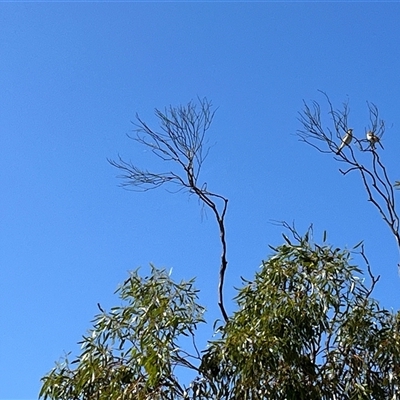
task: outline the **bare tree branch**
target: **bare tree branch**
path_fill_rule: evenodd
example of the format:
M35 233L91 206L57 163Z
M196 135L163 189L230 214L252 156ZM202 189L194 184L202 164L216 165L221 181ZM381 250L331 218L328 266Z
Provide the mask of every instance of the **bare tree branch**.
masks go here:
M364 245L362 243L361 248L361 249L359 253L362 257L367 267L367 269L369 276L371 280L371 286L367 293L367 297L369 297L373 291L377 282L379 281L380 277L380 275L376 276L376 277L373 275L369 261L365 253Z
M205 135L211 124L215 113L212 109L212 103L205 99L199 99L200 110L196 110L196 105L191 101L185 106L173 107L171 106L163 111L156 109L155 114L159 120L161 131L155 131L136 114L135 135L129 137L150 149L157 157L166 162L172 162L171 170L164 172L153 172L137 167L134 163L125 161L120 156L117 161L108 159L109 163L123 172L119 177L123 179L122 186L139 191L145 191L157 188L166 183L172 183L178 185L178 191L183 189L197 196L204 205L210 208L216 218L220 234L220 239L222 250L218 289L218 303L224 320L228 321L228 316L225 310L223 298L223 288L226 269L228 264L225 225L225 219L228 203L228 199L221 195L208 191L206 182L200 185L198 181L202 166L210 150L206 145ZM177 166L179 172L174 172Z
M353 130L348 123L350 110L346 101L340 109L335 109L326 93L320 92L325 96L328 106L328 115L333 125L333 130L324 126L320 105L313 100L311 107L304 101L304 108L300 114L299 119L303 128L297 132L300 140L310 145L323 153L333 153L337 161L347 165L347 169L338 169L344 175L356 170L360 173L362 182L367 193L368 199L376 208L384 221L388 226L396 241L399 252L400 248L399 216L395 208L394 185L390 180L385 166L381 160L378 150L383 148L381 141L385 131L385 122L380 119L378 109L374 103L367 103L369 114L369 125L365 128L364 137L360 137L360 130ZM352 142L354 146L350 144L343 146L342 141L350 129L352 133Z

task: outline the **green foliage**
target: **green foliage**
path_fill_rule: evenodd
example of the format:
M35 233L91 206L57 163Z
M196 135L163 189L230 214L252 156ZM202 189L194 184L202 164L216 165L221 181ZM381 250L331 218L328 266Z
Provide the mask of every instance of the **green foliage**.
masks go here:
M400 371L400 315L381 308L370 296L377 279L371 275L371 287L367 287L360 269L351 264L351 252L313 244L309 232L302 238L293 231L294 240L284 236L285 243L275 249L273 255L261 265L253 280L244 282L236 297L237 310L226 323L217 329L218 338L211 341L201 356L194 345L191 352L182 348L182 337L188 336L194 342L194 333L198 324L203 321L203 308L197 304L197 292L193 287L193 282L174 283L164 271L153 268L149 277L141 278L136 270L117 292L125 304L95 316L93 330L82 339L82 353L70 364L65 360L44 377L40 396L54 400L131 399L271 399L275 400L328 399L399 399ZM177 366L189 370L196 376L188 387L181 383Z
M191 364L189 354L180 348L178 339L183 336L193 336L198 323L203 322L204 309L196 303L197 292L193 287L193 281L174 283L166 272L152 267L150 276L142 279L135 270L117 291L124 304L119 307L112 308L110 313L103 312L95 317L93 328L81 342L82 353L71 363L77 366L72 370L67 358L42 379L43 385L40 393L41 397L53 399L165 399L178 398L184 394L184 390L179 384L174 374L174 368L181 366L191 369L195 367ZM200 358L197 352L192 358Z
M240 289L236 299L239 309L222 329L222 338L212 343L204 356L202 368L208 375L216 374L220 393L227 399L380 399L397 398L400 379L400 317L380 308L377 302L369 298L371 290L366 287L358 268L349 264L350 252L309 243L308 234L303 238L297 237L293 243L286 237L286 243L275 250L275 254L263 263L254 280L248 282Z

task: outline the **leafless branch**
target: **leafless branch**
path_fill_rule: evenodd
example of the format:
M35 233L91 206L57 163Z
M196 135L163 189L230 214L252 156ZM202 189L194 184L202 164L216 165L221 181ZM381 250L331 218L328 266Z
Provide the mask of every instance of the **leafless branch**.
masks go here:
M371 280L371 286L369 290L368 289L367 297L371 296L370 295L373 291L377 282L379 281L380 277L380 275L376 276L376 277L373 275L369 261L365 253L364 246L365 245L361 245L361 249L359 253L363 259L367 267L367 269L369 276Z
M291 233L293 237L297 242L301 242L302 241L302 237L301 236L298 232L295 226L295 225L294 221L291 225L287 222L285 221L274 220L270 221L276 226L280 226L286 229ZM308 238L308 234L313 232L313 228L311 224L306 234L307 239ZM283 235L284 239L288 242L290 242L289 238L285 235Z
M171 170L162 172L151 172L146 169L138 168L134 163L125 161L120 156L117 161L108 159L109 163L123 172L119 177L123 179L122 186L139 191L145 191L157 188L166 183L172 183L177 185L178 191L183 189L197 196L202 203L211 209L217 221L220 234L220 239L222 250L218 289L218 302L224 321L229 320L223 302L223 289L225 274L227 266L227 251L225 225L225 219L228 203L228 199L221 195L208 191L206 183L199 184L199 177L202 166L210 150L206 145L205 135L211 124L215 113L212 109L212 104L206 99L198 99L200 104L200 110L196 109L196 104L189 102L186 106L170 107L162 112L156 108L155 115L159 119L160 131L154 130L136 114L135 135L130 138L149 148L157 157L166 162L172 163ZM177 166L179 172L174 172Z
M393 185L388 176L387 170L378 151L383 148L381 140L385 132L385 122L380 119L378 109L374 103L367 103L369 114L369 124L364 130L362 138L359 130L352 131L352 142L343 147L342 141L349 129L353 130L349 123L350 110L347 102L343 104L341 109L335 109L326 93L322 92L328 105L327 116L333 126L333 130L325 126L325 120L321 115L321 106L313 100L311 107L304 101L304 108L300 114L299 120L303 128L297 132L300 140L310 145L323 153L333 153L337 161L347 165L347 169L338 169L344 175L354 171L358 171L370 202L375 206L384 221L388 226L396 241L398 249L400 249L399 217L396 210Z

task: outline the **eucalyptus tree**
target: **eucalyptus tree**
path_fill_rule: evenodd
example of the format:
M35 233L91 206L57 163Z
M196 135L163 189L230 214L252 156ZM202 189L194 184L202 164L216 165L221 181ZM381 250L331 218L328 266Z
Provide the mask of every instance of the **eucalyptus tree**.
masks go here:
M210 399L299 400L396 399L400 397L400 313L382 308L372 295L380 276L373 275L362 241L351 250L335 248L327 243L325 233L321 244L314 243L312 228L301 236L294 227L283 222L283 244L271 248L272 252L261 264L253 279L243 281L234 300L234 312L229 316L224 307L223 288L227 262L225 227L228 199L208 188L200 173L209 151L206 136L215 114L209 101L199 99L199 104L192 103L155 112L161 126L153 129L137 115L135 141L149 149L164 162L165 170L152 171L120 158L109 162L121 171L122 184L135 190L144 191L164 185L175 185L177 191L184 190L198 197L201 203L212 211L219 228L221 251L219 267L218 304L223 319L214 322L214 334L203 349L198 344L198 326L207 322L204 308L199 302L194 280L175 282L167 271L151 266L149 275L143 277L139 270L133 271L117 290L118 304L107 311L99 304L99 312L94 318L92 328L82 338L80 351L68 355L42 378L41 398L55 400L135 400ZM306 105L300 119L304 128L299 132L301 139L323 152L330 153L349 167L343 174L356 170L360 173L370 200L375 206L399 243L398 222L392 187L380 155L384 126L374 105L369 105L371 124L363 139L348 121L348 105L341 111L334 110L328 98L329 112L333 122L333 130L324 128L319 104ZM370 164L367 168L364 156L370 156Z

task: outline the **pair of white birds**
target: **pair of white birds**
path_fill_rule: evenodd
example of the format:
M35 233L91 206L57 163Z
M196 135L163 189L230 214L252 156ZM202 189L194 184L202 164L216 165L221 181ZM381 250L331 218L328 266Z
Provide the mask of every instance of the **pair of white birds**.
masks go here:
M353 129L348 129L345 136L344 136L336 154L339 155L344 146L349 145L350 145L351 142L353 137ZM371 147L374 148L376 143L380 141L380 138L373 133L372 131L368 131L366 135L367 139L370 143Z

